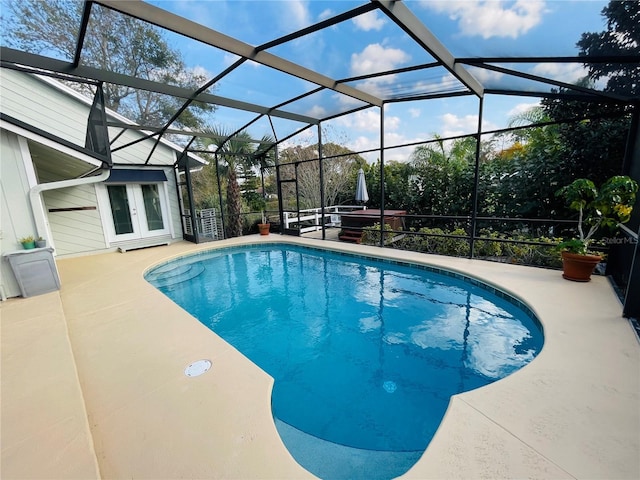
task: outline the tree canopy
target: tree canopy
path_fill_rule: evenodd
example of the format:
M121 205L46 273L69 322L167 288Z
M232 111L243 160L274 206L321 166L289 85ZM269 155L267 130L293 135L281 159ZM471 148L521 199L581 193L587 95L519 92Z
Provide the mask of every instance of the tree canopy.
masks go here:
M82 64L127 75L196 89L207 80L204 76L186 67L179 51L172 49L158 29L141 21L94 4L81 55ZM9 11L3 14L4 38L8 45L30 52L57 55L64 59L74 59L79 28L85 3L80 1L50 0L23 0L11 2ZM184 99L170 97L153 92L137 90L127 86L106 84L104 88L106 106L143 126L163 126L184 103ZM196 102L182 113L172 126L193 128L202 127L206 113L213 110L212 106ZM92 97L89 85L71 82L70 87ZM11 22L5 21L8 12L12 17Z
M621 173L631 118L631 107L612 103L589 103L557 99L546 99L542 101L543 108L549 117L556 120L589 118L583 121L561 124L557 131L565 150L565 161L570 164L564 167L573 173L574 177L605 178ZM640 1L612 1L601 11L606 20L607 30L595 33L583 33L577 44L580 56L637 55L640 51ZM589 76L581 81L584 86L595 87L596 81L607 79L604 91L612 94L640 95L640 71L636 63L585 63Z
M343 146L333 143L327 143L322 145L323 163L323 177L325 205L333 205L354 202L356 172L360 166L365 165L366 161L360 156ZM314 208L321 206L320 163L318 159L318 144L313 145L289 147L280 152L279 159L280 164L298 164L297 170L298 194L301 209Z
M577 45L580 49L580 56L638 55L640 51L640 2L633 0L622 1L616 0L611 0L607 6L603 8L602 13L606 20L607 30L599 32L584 32ZM589 78L595 81L606 78L607 82L605 91L629 95L640 95L640 70L636 63L622 64L612 62L610 63L586 64L589 74Z

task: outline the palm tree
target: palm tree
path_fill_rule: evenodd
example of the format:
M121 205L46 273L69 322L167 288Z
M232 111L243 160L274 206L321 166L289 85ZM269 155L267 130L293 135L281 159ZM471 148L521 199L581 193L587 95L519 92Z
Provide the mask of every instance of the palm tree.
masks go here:
M262 173L263 179L265 174L269 174L275 165L276 152L275 147L275 141L273 137L269 135L263 135L254 151L251 159L249 160L252 167L259 167Z
M243 157L249 155L252 151L251 139L248 133L245 131L233 134L222 127L211 127L204 131L211 136L203 139L205 146L211 146L215 147L216 161L222 160L221 167L226 170L227 182L227 197L226 206L227 214L226 229L228 237L236 237L242 235L242 225L241 208L242 208L240 188L237 179L237 169Z
M513 115L509 120L508 127L515 127L533 125L550 121L551 119L541 105L535 105L525 110Z
M243 227L241 190L237 178L238 171L241 167L252 168L257 167L266 168L272 165L273 151L272 147L274 142L271 137L265 136L256 144L247 131L233 133L222 127L206 128L206 133L211 136L203 139L205 146L214 146L216 157L222 160L221 168L226 171L227 183L227 196L226 201L227 219L226 224L228 237L234 237L241 236Z

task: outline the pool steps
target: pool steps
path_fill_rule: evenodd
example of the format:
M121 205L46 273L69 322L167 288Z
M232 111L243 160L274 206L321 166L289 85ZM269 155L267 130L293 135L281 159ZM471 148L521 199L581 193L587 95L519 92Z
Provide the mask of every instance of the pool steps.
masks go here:
M147 280L151 282L158 287L164 287L171 286L188 281L198 276L204 272L204 267L201 262L171 266L170 264L153 271L147 275Z

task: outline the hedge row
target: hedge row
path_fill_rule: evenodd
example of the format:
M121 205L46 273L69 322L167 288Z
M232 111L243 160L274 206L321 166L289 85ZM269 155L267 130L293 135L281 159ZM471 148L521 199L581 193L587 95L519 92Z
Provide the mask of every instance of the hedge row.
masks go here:
M478 233L483 239L474 241L474 258L484 259L516 264L560 268L562 264L560 254L555 247L562 239L546 237L531 237L516 232L509 235L484 229ZM445 230L440 228L424 228L400 235L394 235L389 225L385 225L385 244L389 247L417 252L462 257L468 257L470 252L470 240L467 233L464 229ZM380 224L364 229L362 243L376 245L380 243Z

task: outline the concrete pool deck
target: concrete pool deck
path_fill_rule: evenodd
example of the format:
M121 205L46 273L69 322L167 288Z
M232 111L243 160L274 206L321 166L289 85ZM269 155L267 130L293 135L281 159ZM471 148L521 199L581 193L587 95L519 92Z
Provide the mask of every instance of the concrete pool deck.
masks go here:
M213 248L253 242L291 242L431 264L477 277L519 297L535 311L545 328L545 345L539 356L525 368L491 385L453 397L440 428L422 458L403 478L567 478L640 479L640 345L606 277L597 277L585 285L564 280L557 271L275 235L265 237L253 236L198 245L185 242L124 253L112 253L57 260L62 286L60 291L34 297L11 299L0 304L2 364L1 473L2 479L139 478L301 479L314 477L295 462L280 440L269 409L272 378L146 282L142 276L146 269L172 257ZM198 377L185 377L184 367L201 358L213 361L212 369Z

